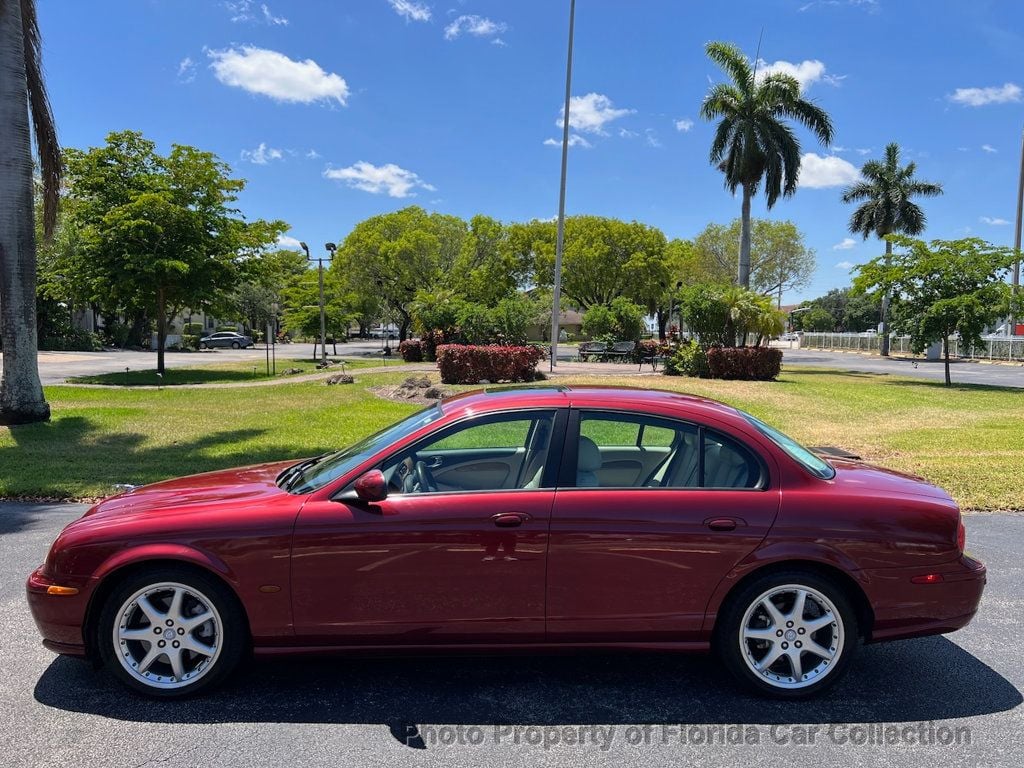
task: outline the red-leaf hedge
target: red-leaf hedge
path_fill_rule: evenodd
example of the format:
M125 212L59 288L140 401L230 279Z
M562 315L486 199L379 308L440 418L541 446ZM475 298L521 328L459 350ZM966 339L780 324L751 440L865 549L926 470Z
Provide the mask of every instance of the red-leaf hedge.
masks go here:
M710 377L722 379L759 380L765 381L774 380L780 373L782 357L782 350L768 347L750 347L740 348L712 347L707 350L707 361Z
M421 341L417 339L407 339L399 343L399 353L404 362L410 362L414 363L423 361L423 346Z
M475 384L485 380L492 383L501 381L518 382L534 380L536 366L545 354L540 348L531 346L506 346L490 345L484 346L445 344L437 347L437 361L443 384Z

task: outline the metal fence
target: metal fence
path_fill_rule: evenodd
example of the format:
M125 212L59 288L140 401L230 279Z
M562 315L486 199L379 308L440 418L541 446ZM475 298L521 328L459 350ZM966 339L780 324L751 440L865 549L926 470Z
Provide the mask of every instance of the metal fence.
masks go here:
M987 339L980 345L969 346L957 338L950 338L950 357L966 359L1024 362L1024 337L1019 337ZM855 351L878 353L880 348L881 336L874 334L840 333L804 333L800 343L801 348ZM890 342L890 353L912 355L909 336L892 336Z

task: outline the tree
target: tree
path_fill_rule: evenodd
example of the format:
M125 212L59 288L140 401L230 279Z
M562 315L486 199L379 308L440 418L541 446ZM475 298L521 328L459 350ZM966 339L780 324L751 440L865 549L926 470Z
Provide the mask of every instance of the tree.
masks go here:
M701 118L709 121L720 118L710 152L710 162L723 172L726 186L733 194L740 188L742 196L741 218L742 226L738 267L738 285L750 288L751 202L763 181L768 208L772 208L779 198L792 196L796 192L801 160L799 141L785 120L794 120L808 129L826 146L832 142L833 129L830 118L817 104L802 97L798 81L790 75L777 73L758 76L755 68L735 44L712 42L706 46L706 54L727 73L732 82L713 85L702 103Z
M892 242L886 236L890 234L917 235L923 232L926 224L926 218L922 208L912 201L912 197L934 197L942 194L943 190L940 184L915 180L916 163L900 167L900 147L894 142L886 146L884 161L867 161L860 170L863 179L844 190L841 198L844 203L862 202L850 216L849 231L853 234L861 234L865 240L873 234L885 240L886 256L892 254ZM889 352L888 308L890 296L883 294L881 298L881 354L886 357Z
M803 329L812 331L825 332L831 332L835 330L836 321L832 314L825 309L819 306L813 306L807 311L799 315Z
M797 290L809 284L813 277L816 265L815 251L804 244L803 235L793 222L753 219L750 226L751 240L750 244L749 287L758 293L780 296L785 291ZM735 219L728 226L710 223L695 239L693 246L699 273L706 282L728 282L737 271L738 257L735 245L741 237L742 219Z
M379 298L383 311L397 322L401 341L408 336L412 320L412 305L419 290L431 290L445 282L451 282L452 270L467 234L466 223L456 217L435 213L429 214L417 205L396 211L372 217L359 223L345 239L331 268L342 276L344 281L357 286L362 295L371 292Z
M168 156L158 155L154 144L135 131L110 133L104 147L68 152L69 209L82 233L82 246L69 269L81 291L109 314L121 310L156 319L158 372L164 371L164 348L170 320L184 308L212 310L230 305L230 295L245 272L242 266L276 240L287 227L283 222L245 221L232 206L246 182L229 177L230 168L211 153L183 145L173 145Z
M825 330L834 330L850 332L859 332L867 330L876 325L880 306L878 298L872 295L854 293L848 288L832 289L823 296L810 301L802 302L801 307L819 308L829 314L834 320L833 327ZM807 319L809 311L792 315L794 326L798 329L809 329Z
M747 335L754 334L757 338L755 344L759 345L766 339L779 335L784 327L784 316L772 306L771 298L734 285L699 284L685 287L680 292L680 313L690 332L695 335L702 347L721 346L729 347L746 346Z
M305 337L312 337L320 341L320 309L319 276L317 270L305 269L302 273L291 276L281 293L284 304L283 323L285 329ZM324 270L324 306L325 328L328 337L347 338L348 326L358 317L344 290L340 275L332 270Z
M985 328L1011 312L1020 312L1022 301L1013 295L1005 279L1015 258L1015 252L1008 248L994 246L978 238L969 238L951 241L937 240L926 242L901 235L888 235L886 240L906 251L877 258L860 267L854 282L855 291L893 295L894 326L910 335L913 352L920 354L932 343L941 341L945 366L945 384L951 386L949 339L956 332L964 345L981 344L980 337Z
M500 300L513 296L531 280L534 266L531 252L516 251L510 242L510 230L499 221L483 215L476 215L470 220L468 229L452 271L453 278L452 287L460 295L470 301L483 303L492 306Z
M33 137L39 156L43 202L43 229L45 239L52 234L56 220L59 191L63 169L55 124L48 100L43 76L41 41L34 0L0 0L0 168L4 169L0 175L0 345L3 351L3 367L0 382L0 423L17 424L49 420L50 409L45 399L38 372L36 300L36 240L34 231L33 178Z
M273 303L283 304L283 291L293 280L306 274L310 269L304 254L290 249L280 249L259 255L241 264L243 278L228 300L228 306L222 314L227 317L239 317L250 329L263 330L267 324L276 325L277 317L273 312Z
M666 238L660 230L644 224L597 216L575 216L566 218L563 257L562 294L582 310L597 304L609 304L617 297L624 296L653 312L665 294L665 287L670 280L669 265L666 255ZM513 225L509 245L517 251L517 257L526 264L530 259L535 265L534 283L543 287L551 286L553 280L556 227L554 222L533 221L523 225Z
M617 297L607 305L594 304L583 314L582 327L583 333L592 338L613 337L613 341L638 341L645 330L644 311L642 307L625 297Z

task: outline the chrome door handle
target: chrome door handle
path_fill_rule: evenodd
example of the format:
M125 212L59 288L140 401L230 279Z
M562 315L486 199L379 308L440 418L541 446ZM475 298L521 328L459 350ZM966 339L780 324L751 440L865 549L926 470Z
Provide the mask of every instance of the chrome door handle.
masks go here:
M492 520L495 526L502 527L517 527L530 518L525 513L509 512L506 513L499 513L492 516Z

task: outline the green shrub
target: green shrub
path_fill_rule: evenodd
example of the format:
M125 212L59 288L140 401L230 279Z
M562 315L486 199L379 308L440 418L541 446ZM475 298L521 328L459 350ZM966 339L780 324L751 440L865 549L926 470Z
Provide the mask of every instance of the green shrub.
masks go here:
M181 346L186 349L193 350L197 350L199 347L200 335L187 333L182 335L182 341Z
M679 375L703 378L710 376L707 353L695 340L679 345L673 353L665 359L664 372L667 375Z
M595 340L611 339L613 343L617 341L638 341L645 329L643 308L624 297L617 297L608 305L594 305L587 309L583 316L582 327L583 334Z

